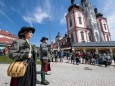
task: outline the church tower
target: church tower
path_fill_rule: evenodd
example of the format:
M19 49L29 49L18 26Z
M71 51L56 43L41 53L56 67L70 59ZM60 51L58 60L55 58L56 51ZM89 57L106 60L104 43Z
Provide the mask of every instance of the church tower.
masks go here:
M92 36L91 41L94 42L100 42L101 41L100 36L99 30L96 18L96 16L93 9L92 8L91 4L87 1L89 0L81 0L81 6L84 11L85 16L86 20L86 26L90 31L89 35L90 33Z
M102 13L98 13L97 7L96 9L95 7L94 11L96 15L97 21L99 27L99 31L101 35L101 41L111 41L111 37L108 25L107 20L105 17L104 18Z
M68 14L66 16L67 28L67 32L70 38L71 38L71 42L73 43L84 42L88 42L88 35L86 34L90 31L86 28L86 23L84 13L82 9L79 5L75 4L74 0L71 0L71 5L68 9Z

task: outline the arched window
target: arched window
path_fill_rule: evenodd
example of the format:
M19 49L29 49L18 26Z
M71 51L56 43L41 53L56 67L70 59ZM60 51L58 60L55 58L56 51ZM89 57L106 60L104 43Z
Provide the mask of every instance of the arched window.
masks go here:
M91 33L88 33L89 41L92 41L92 38Z
M81 31L81 40L84 41L84 33L85 32Z
M74 38L72 33L71 35L71 39L73 43L74 42Z
M105 23L104 25L104 29L107 30L106 25Z
M78 16L79 24L82 24L82 19L83 18L79 17Z
M97 41L99 41L99 36L97 32L95 32L96 40Z
M70 15L69 22L71 28L72 25L72 19Z
M80 13L78 13L78 18L79 24L82 24L82 18Z

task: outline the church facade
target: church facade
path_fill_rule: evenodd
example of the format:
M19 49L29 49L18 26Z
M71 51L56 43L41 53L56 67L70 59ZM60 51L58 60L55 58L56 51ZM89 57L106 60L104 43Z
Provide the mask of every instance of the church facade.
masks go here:
M81 0L81 6L75 4L71 5L68 9L68 14L66 15L67 29L67 33L70 38L71 38L73 43L86 42L98 42L107 41L111 41L111 36L109 30L108 23L107 25L107 20L104 16L103 18L103 14L99 13L98 12L96 7L94 10L88 0Z
M107 21L107 18L104 17L103 14L98 12L97 8L94 8L93 10L91 3L87 0L81 0L81 4L79 5L75 4L75 1L73 0L71 0L72 5L68 8L68 12L66 16L67 30L67 34L63 37L62 38L59 32L57 36L56 37L56 41L53 45L54 49L61 50L69 50L82 51L86 52L87 51L93 50L97 52L97 53L101 51L101 50L105 50L111 52L112 56L114 54L115 56L115 41L111 41L111 37Z

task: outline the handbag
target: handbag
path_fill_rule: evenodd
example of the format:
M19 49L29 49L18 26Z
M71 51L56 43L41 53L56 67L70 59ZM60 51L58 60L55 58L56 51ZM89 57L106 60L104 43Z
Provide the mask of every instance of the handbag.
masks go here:
M8 76L15 77L20 77L24 76L28 65L29 64L25 61L18 61L11 63L9 67L8 66L7 74ZM32 48L30 43L26 40L28 43L30 47L29 54L30 56L31 50Z
M10 65L8 68L7 73L8 76L15 77L20 77L24 76L26 71L27 67L28 64L26 62L22 61L17 61L15 62L14 62L11 64Z

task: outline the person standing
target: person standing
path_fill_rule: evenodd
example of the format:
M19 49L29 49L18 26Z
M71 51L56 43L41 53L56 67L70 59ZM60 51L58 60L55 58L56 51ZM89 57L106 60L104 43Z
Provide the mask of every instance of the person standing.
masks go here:
M70 56L70 51L67 51L67 61L69 64Z
M55 62L57 62L58 55L58 51L56 51L54 52Z
M29 40L32 36L35 31L36 30L32 27L22 27L18 34L19 39L15 40L12 44L9 50L9 58L13 59L13 60L17 61L21 60L22 61L26 61L28 64L25 75L22 77L11 77L11 79L10 86L36 86L36 70L35 57L35 53L33 48L30 42L29 41Z
M60 62L63 62L64 53L61 49L60 54Z
M48 58L49 60L48 53L48 49L49 51L47 43L48 38L44 37L43 36L41 40L39 40L43 43L40 44L40 52L41 66L41 84L46 85L50 84L49 83L45 78L45 69L48 63Z

